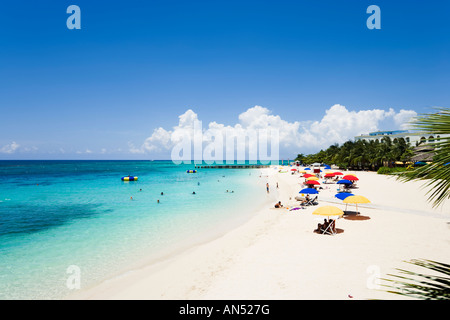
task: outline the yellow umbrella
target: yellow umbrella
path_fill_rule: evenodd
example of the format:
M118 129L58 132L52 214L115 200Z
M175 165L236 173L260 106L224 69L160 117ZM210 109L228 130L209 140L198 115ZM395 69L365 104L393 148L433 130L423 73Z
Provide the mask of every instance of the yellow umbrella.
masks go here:
M344 214L344 212L340 209L338 207L332 206L323 206L318 208L312 213L316 215L329 216L340 216Z
M358 212L357 204L360 203L370 203L370 200L363 196L359 195L353 195L355 196L350 196L345 198L343 201L345 204L346 202L346 207L347 209L347 204L355 204L356 206L356 212Z
M315 177L309 177L305 180L319 180L319 178Z
M297 172L302 173L306 173L306 170L300 170Z
M322 234L327 233L332 235L336 234L335 227L335 220L332 222L329 217L332 216L341 216L345 213L342 210L337 207L333 206L323 206L318 208L312 213L315 215L328 216L329 222L328 226L325 230L321 230L319 225L318 229L322 231Z

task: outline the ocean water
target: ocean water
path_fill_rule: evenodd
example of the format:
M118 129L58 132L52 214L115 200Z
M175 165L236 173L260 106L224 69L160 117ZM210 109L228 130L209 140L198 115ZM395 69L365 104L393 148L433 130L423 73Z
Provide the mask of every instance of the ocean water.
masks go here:
M212 236L248 218L254 208L262 205L267 199L265 184L260 177L261 169L198 169L196 173L185 173L189 169L194 169L194 165L176 165L169 161L0 161L0 255L0 299L61 299L73 293L73 282L67 281L78 271L80 288L84 288L115 275L133 262L137 262L144 257L158 259L203 240L206 235ZM139 176L138 181L127 182L121 181L121 177L127 175Z

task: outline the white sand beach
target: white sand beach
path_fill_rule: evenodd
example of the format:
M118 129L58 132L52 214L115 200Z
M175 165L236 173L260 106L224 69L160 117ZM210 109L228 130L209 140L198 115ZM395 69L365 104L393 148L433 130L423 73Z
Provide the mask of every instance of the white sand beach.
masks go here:
M260 185L254 187L264 188L267 181L271 188L264 207L256 209L251 219L220 237L194 247L155 264L143 265L91 288L83 288L72 295L68 299L272 299L304 300L303 299L406 299L401 296L388 293L378 285L380 278L386 278L388 274L399 274L396 268L425 272L403 261L414 259L427 259L450 263L450 202L435 210L428 201L421 182L401 183L394 178L370 172L352 172L360 178L353 193L367 197L372 203L357 206L360 212L359 220L340 218L336 223L339 233L333 236L312 232L324 218L311 213L322 205L334 205L344 210L346 205L334 197L337 186L333 184L323 184L319 196L319 205L293 211L273 208L278 199L286 208L299 204L294 198L302 188L300 174L279 173L277 168L264 169Z

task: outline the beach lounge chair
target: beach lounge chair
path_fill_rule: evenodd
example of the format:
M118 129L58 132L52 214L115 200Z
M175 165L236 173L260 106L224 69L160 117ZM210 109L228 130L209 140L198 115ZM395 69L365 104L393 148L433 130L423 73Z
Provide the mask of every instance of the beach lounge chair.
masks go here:
M331 219L330 218L328 222L321 225L320 232L323 234L335 235L336 234L335 221L336 220Z
M312 205L318 205L317 199L318 197L316 196L315 198L311 199L308 201L307 201L305 205L309 206Z

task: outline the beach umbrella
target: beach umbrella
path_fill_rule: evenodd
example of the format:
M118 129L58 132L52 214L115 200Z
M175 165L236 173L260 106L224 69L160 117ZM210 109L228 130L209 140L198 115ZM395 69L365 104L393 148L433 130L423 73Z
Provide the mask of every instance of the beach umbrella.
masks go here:
M352 195L354 196L349 196L344 199L343 202L346 203L346 207L347 209L347 204L355 204L356 206L356 212L358 212L357 204L360 203L370 203L370 200L363 196L359 195Z
M306 171L304 170L300 170L297 172L302 173L306 173Z
M309 173L303 175L304 178L314 177L314 175L312 174L307 174Z
M303 170L312 170L310 168L306 168Z
M355 181L359 180L356 176L352 175L345 175L343 178L343 179L351 181Z
M335 183L340 184L352 184L352 182L348 180L344 179L342 179L337 182Z
M339 176L344 174L341 172L334 172L334 175Z
M316 215L329 216L340 216L344 214L344 212L340 209L338 207L332 206L324 206L317 208L312 214Z
M351 196L355 195L354 194L346 192L343 192L336 194L335 197L341 200L343 200L348 197Z
M310 176L312 177L309 177L305 180L309 180L307 181L312 180L318 180L320 179L314 176Z
M306 181L306 184L309 185L320 185L320 183L318 181L314 180L310 180Z
M328 173L323 176L326 178L330 178L335 176L335 174L333 173Z
M294 168L292 169L290 170L292 171L296 171L298 170Z
M327 216L330 221L330 216L339 217L345 214L344 213L341 209L340 209L334 206L324 206L317 208L312 214L314 215ZM333 220L334 227L330 228L330 224L322 233L322 234L327 233L332 235L336 234L335 227L335 223L336 219Z
M319 193L316 189L312 188L304 188L306 189L302 189L299 193L304 194L317 194Z

